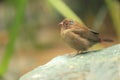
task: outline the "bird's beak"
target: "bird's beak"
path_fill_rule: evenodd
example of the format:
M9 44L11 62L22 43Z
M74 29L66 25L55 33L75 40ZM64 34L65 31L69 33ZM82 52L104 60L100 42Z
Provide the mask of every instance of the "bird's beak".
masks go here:
M64 26L63 25L63 22L61 22L57 25L60 27Z

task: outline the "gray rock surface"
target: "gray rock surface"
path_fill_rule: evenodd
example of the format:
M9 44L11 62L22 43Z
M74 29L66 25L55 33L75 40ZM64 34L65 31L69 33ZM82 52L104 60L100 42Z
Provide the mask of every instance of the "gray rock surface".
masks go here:
M65 55L56 57L46 64L35 69L29 72L20 78L20 80L120 80L120 44L101 50L97 51L93 51L82 54L80 54L76 56Z

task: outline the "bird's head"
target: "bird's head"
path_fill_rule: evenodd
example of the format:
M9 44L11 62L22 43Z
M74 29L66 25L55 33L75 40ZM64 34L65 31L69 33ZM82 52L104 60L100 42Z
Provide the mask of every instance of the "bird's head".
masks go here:
M59 26L64 29L68 29L73 28L71 27L75 25L75 21L71 19L64 19L63 21L59 23Z

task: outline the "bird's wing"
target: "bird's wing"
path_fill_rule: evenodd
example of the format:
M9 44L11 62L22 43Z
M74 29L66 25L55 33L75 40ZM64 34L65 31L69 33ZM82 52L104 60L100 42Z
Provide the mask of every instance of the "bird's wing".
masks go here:
M81 37L82 37L95 42L99 42L100 40L99 36L98 38L99 33L96 32L91 30L78 29L73 29L72 32L80 36Z
M88 30L94 34L99 35L99 33L91 29Z

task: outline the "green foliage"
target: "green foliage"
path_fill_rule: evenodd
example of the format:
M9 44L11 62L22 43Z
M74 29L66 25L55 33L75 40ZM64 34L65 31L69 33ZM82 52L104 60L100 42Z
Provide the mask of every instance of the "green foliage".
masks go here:
M47 0L51 3L49 4L53 4L51 5L59 11L59 13L60 13L66 18L76 19L77 20L82 24L84 24L80 18L66 5L62 0Z
M14 52L15 41L17 37L17 34L19 30L19 26L20 27L23 20L25 7L27 0L16 0L17 5L18 3L16 10L16 15L14 23L13 23L9 38L9 43L8 44L5 52L4 55L2 62L0 66L0 76L2 76L6 71L10 60Z
M18 4L22 1L18 0L5 0L6 2L7 3L15 6L16 7L20 5Z
M113 21L113 23L115 27L114 27L116 31L117 35L120 41L120 6L118 2L116 1L118 0L106 0L106 3L109 9L111 16L111 17Z

